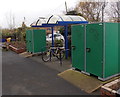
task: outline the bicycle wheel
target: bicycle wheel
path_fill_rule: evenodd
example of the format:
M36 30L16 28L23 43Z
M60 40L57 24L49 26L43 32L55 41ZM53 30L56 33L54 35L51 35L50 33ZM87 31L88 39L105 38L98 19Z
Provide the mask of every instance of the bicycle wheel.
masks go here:
M42 59L44 62L48 62L49 61L51 56L50 55L51 51L50 53L50 50L47 51L43 53L42 54Z

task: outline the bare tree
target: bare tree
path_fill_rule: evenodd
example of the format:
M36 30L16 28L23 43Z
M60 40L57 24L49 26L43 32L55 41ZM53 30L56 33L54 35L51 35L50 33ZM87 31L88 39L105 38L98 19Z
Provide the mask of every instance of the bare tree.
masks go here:
M12 30L15 26L15 17L10 11L9 15L6 15L6 18L9 29Z
M120 22L120 1L116 2L111 2L110 5L111 7L109 8L111 8L109 12L108 13L110 17L110 21L111 20L114 22Z
M107 4L107 2L79 2L75 9L76 9L76 11L80 14L87 20L91 22L98 22L103 21L104 17L104 10Z

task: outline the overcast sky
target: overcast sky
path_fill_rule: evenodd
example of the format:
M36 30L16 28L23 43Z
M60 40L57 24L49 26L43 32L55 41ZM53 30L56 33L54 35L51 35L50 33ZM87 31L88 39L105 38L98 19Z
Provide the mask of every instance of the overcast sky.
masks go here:
M59 14L63 14L64 11L65 13L65 1L67 2L68 9L74 8L78 1L94 1L96 0L0 0L0 27L1 25L3 29L4 28L8 27L8 22L10 22L10 16L14 17L15 19L15 23L16 27L21 26L21 24L24 19L25 16L26 19L26 23L28 27L32 22L33 22L40 17L45 17L50 15ZM118 0L107 0L110 1L120 1ZM100 0L98 1L102 1L104 0Z
M54 14L63 14L63 11L65 11L65 1L67 2L68 9L69 8L74 8L78 0L5 0L0 0L0 26L2 26L2 28L7 27L8 27L8 23L10 20L10 16L14 16L15 18L15 24L17 27L20 26L20 25L23 20L25 16L26 20L27 25L28 25L38 18L39 17L44 16L48 16Z

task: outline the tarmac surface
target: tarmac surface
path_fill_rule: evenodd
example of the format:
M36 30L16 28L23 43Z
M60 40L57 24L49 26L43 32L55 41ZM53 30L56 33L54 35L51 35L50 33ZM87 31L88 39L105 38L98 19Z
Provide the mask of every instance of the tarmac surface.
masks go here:
M2 95L88 95L88 94L76 87L66 81L58 76L57 74L64 70L63 68L59 69L55 69L54 64L51 68L50 64L46 65L46 63L40 62L39 62L41 59L40 60L36 58L36 60L33 58L26 58L22 57L19 55L11 51L3 51L2 54ZM58 65L59 65L59 63L55 64Z

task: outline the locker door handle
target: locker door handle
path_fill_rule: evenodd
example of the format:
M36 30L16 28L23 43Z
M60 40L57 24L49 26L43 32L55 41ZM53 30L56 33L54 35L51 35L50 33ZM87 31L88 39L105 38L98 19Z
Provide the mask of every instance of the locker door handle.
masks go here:
M91 49L90 48L86 48L87 53L88 52L91 52Z
M71 46L73 50L74 48L75 50L75 46Z

